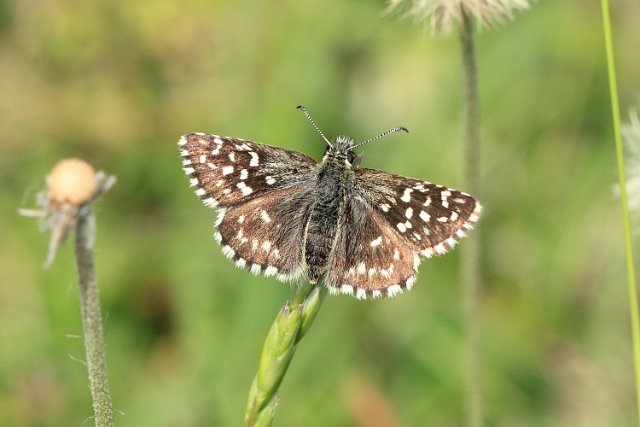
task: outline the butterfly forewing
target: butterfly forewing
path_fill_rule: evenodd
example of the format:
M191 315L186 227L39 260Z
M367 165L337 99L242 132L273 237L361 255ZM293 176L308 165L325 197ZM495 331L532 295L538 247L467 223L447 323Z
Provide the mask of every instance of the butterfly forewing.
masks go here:
M314 160L302 153L235 138L198 133L192 133L182 137L179 142L183 163L183 169L190 178L191 185L197 187L196 193L208 207L224 207L246 202L258 197L264 193L305 182L316 164Z

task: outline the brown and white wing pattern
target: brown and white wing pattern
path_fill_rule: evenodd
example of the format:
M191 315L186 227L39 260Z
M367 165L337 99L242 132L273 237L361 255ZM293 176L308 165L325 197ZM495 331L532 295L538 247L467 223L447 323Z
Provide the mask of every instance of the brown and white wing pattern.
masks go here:
M316 165L314 160L300 152L235 138L199 133L184 135L178 142L184 171L190 179L191 186L196 187L195 194L209 207L225 207L247 202L275 190L301 184L308 180Z
M223 246L223 253L235 262L238 267L248 269L255 274L263 273L267 276L275 276L282 281L298 280L304 272L304 230L311 211L311 201L303 187L297 186L273 191L243 204L220 210L217 225L217 230L214 234L215 239Z
M422 258L442 254L450 250L465 233L479 218L482 209L478 201L468 194L432 183L400 176L376 170L363 168L354 170L353 195L346 201L344 223L340 230L326 284L332 292L351 294L361 299L395 295L411 287L415 280L418 267Z
M235 262L238 267L245 268L256 274L274 275L280 280L294 280L303 273L303 234L312 199L308 197L308 183L316 165L315 161L303 153L235 138L198 133L192 133L182 137L178 143L184 169L197 195L207 206L218 209L218 216L215 226L214 237L222 246L224 254Z

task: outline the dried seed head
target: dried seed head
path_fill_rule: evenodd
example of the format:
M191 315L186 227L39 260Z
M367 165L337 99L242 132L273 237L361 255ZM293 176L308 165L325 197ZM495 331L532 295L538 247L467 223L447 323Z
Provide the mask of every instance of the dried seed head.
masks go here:
M98 188L95 171L92 166L80 159L71 158L59 161L52 170L47 179L47 185L51 202L57 204L70 204L78 206L89 201L95 194Z
M39 192L36 198L37 209L18 209L21 215L39 219L41 232L51 231L51 235L48 253L43 267L47 268L52 262L58 247L66 238L70 231L75 225L79 217L88 217L87 224L92 227L91 203L95 198L109 190L115 182L115 177L107 175L103 172L95 172L92 166L82 160L72 158L59 161L54 167L46 180L48 189Z
M448 34L456 26L461 26L464 13L474 18L482 28L493 29L500 24L512 19L514 12L529 8L529 0L389 0L388 12L399 12L417 22L427 22L434 33Z

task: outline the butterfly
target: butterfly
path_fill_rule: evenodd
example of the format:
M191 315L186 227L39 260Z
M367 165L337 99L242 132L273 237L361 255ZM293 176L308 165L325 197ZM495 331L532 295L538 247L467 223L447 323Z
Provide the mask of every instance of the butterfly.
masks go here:
M356 145L352 138L342 135L329 141L304 107L299 106L326 144L326 150L320 163L300 152L236 138L200 133L185 134L178 142L183 168L198 196L206 206L218 209L214 237L222 246L223 253L239 267L284 281L307 280L314 284L322 278L330 293L352 295L359 299L390 297L412 288L422 259L446 253L479 219L482 209L478 200L466 193L439 185L378 170L358 167L361 159L354 149L391 133L408 130L402 127L394 128Z

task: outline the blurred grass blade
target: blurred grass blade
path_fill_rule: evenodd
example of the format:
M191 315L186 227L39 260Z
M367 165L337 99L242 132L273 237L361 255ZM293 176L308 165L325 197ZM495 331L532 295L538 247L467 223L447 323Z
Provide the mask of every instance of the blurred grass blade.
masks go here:
M618 94L611 29L611 23L608 0L601 0L602 7L603 25L609 83L611 106L613 119L620 198L624 231L628 295L630 310L630 314L636 386L636 400L638 420L640 426L640 327L639 323L640 319L638 305L635 272L633 258L632 236L628 209L624 165L624 156L622 144Z
M250 389L245 416L245 427L269 426L273 419L278 402L276 394L295 352L298 343L307 332L316 316L326 293L326 287L312 284L306 284L299 289L291 301L285 303L278 314L271 327L265 340L260 358L258 370Z

